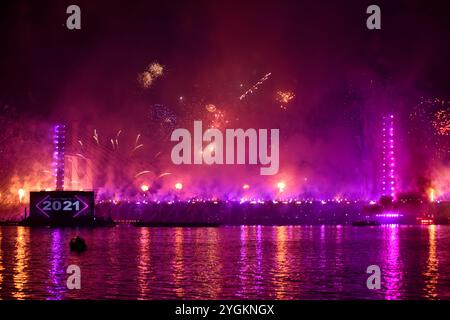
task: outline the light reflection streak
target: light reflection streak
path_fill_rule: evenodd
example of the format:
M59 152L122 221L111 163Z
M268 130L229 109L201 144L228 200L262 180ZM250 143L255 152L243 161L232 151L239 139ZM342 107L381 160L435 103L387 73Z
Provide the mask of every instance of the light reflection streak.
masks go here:
M286 240L287 236L287 226L279 226L275 227L276 245L276 250L275 257L276 267L274 277L275 295L276 299L284 299L286 291L285 293L286 284L285 279L288 275L287 268L287 260L286 262L287 254Z
M248 269L249 265L248 252L248 227L243 225L240 228L240 258L238 263L239 265L239 273L240 289L238 293L239 297L240 296L246 297L249 291L248 284Z
M254 288L257 294L262 290L262 282L264 278L263 270L262 269L263 265L262 236L262 227L263 226L259 225L256 228L256 272L254 284Z
M148 279L151 271L150 268L150 235L149 228L144 227L140 228L139 243L139 248L138 267L137 265L138 271L138 279L139 295L139 299L143 299L150 294L150 287Z
M336 274L334 284L335 287L338 292L342 292L344 288L343 287L343 282L342 280L344 276L343 271L344 273L343 254L342 242L343 234L343 230L342 226L339 225L334 227L335 233L336 238L335 239L336 246L335 251L335 262Z
M425 293L426 298L432 299L436 299L438 297L437 293L436 286L438 282L438 261L436 251L436 237L437 229L436 225L431 225L428 227L429 235L429 253L427 261L426 271L423 274L425 281L425 289L426 295Z
M107 290L108 296L116 296L119 294L118 287L116 284L120 282L120 273L116 271L119 269L119 262L118 258L119 254L119 249L118 251L120 241L119 236L120 228L112 228L107 241L107 250L109 269L108 267L109 272L106 275L107 286Z
M183 297L184 293L183 283L184 277L184 272L183 249L183 240L184 242L183 228L179 227L175 228L174 239L174 258L172 262L173 270L173 279L175 287L175 295L179 298Z
M28 282L28 275L26 271L28 264L28 259L27 244L29 241L29 234L25 228L26 227L17 227L16 248L14 257L13 282L15 291L12 294L15 299L22 300L26 298L24 290Z
M396 300L401 298L401 294L400 289L403 277L402 271L403 267L402 262L399 255L399 225L389 225L384 228L385 233L386 233L384 237L385 241L385 259L386 263L385 270L381 269L382 275L386 275L383 278L386 285L386 291L385 296L387 300Z
M2 289L3 279L3 271L5 270L3 266L3 262L2 245L2 229L0 226L0 293ZM0 301L2 298L0 294L0 296Z
M208 284L207 292L208 296L208 299L218 299L222 290L221 275L222 264L221 263L218 255L219 249L219 234L217 228L208 228L207 231L208 246L207 253L207 261L208 276L205 280Z
M50 272L50 278L51 284L48 288L48 292L50 295L49 300L62 300L62 293L59 287L62 285L58 283L58 277L65 273L64 267L62 261L62 250L63 252L61 237L61 231L58 227L58 229L53 229L51 236L51 258L50 265L51 263Z

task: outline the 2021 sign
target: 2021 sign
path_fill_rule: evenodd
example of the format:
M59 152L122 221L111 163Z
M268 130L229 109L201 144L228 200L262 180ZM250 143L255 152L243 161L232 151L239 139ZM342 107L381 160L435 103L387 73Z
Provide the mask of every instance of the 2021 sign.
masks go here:
M60 201L62 200L57 200L49 201L51 200L47 200L42 203L44 205L43 206L42 210L47 211L58 211L62 209L64 211L79 211L80 209L80 201L78 200L74 201L72 200L68 200Z
M78 191L42 191L38 192L30 192L30 217L37 217L43 219L74 219L80 217L94 217L94 192Z

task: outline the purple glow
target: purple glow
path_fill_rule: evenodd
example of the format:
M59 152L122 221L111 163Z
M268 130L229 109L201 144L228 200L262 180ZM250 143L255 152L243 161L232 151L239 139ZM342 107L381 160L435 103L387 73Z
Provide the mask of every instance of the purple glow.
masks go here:
M65 125L56 125L54 128L55 135L54 146L55 150L53 154L53 159L56 161L51 164L54 166L54 170L56 174L55 185L56 190L64 190L64 170L65 162L64 164L65 156L64 152L65 136Z
M389 174L386 174L386 170L382 169L382 195L387 195L385 185L387 184L391 186L389 195L394 198L395 194L395 173L394 169L395 165L394 150L394 124L393 120L394 116L390 115L383 118L382 136L383 140L382 164L383 168L389 165L390 169ZM387 137L386 132L389 132ZM386 143L388 139L389 143Z
M382 214L376 214L376 217L387 218L396 218L404 216L402 215L404 214L394 213L384 213Z

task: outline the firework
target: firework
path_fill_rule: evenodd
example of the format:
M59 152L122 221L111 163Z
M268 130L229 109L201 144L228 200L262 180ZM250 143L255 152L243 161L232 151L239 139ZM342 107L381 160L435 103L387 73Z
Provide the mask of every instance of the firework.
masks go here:
M445 136L450 134L450 107L446 109L444 109L438 110L434 115L434 119L432 120L432 124L438 135L440 135Z
M161 127L167 131L172 131L175 126L177 122L177 118L175 114L171 111L171 109L161 104L155 104L152 108L150 114L151 120L155 121L159 123Z
M280 101L280 108L285 109L287 109L287 106L286 106L295 96L296 95L292 92L288 91L283 91L279 90L281 91L277 91L276 95L276 99L279 103Z
M435 189L433 188L429 188L427 193L428 193L429 200L430 202L434 202L435 200Z
M148 70L147 70L151 75L154 79L163 75L163 73L164 67L160 64L156 62L153 63L152 63L148 66Z
M135 141L135 146L137 146L140 138L141 136L141 134L138 134Z
M146 70L138 75L138 81L141 86L146 89L150 87L155 80L163 75L163 73L164 67L160 64L156 62L150 63Z
M216 106L212 104L207 104L205 107L208 112L213 113L217 110Z
M155 180L156 180L165 176L170 175L172 174L168 172L165 173L160 174L157 178L156 176Z
M144 146L143 144L140 144L136 146L131 152L133 152L140 148Z
M268 80L271 75L271 73L267 73L267 74L263 76L260 80L245 92L239 97L239 100L241 100L245 99L247 95L251 94L256 91L258 90L259 86L267 80Z
M179 182L175 184L175 189L180 190L184 189L183 188L183 184Z
M87 159L87 158L83 155L79 153L76 153L76 156L80 157L80 158L88 160Z
M98 146L99 144L99 139L98 134L96 129L94 129L94 133L93 137L97 144Z
M135 179L136 178L142 175L147 174L152 172L153 171L146 170L144 171L142 171L135 175Z
M25 190L22 188L21 187L18 191L19 201L21 204L25 195Z
M226 119L224 111L218 110L216 112L212 114L212 117L211 122L209 126L210 128L214 128L218 129L222 128L230 122Z
M143 184L141 185L141 189L143 192L147 192L149 190L149 186L147 184Z
M150 73L146 71L138 75L138 81L139 83L142 87L147 89L148 88L152 85L153 81L153 79Z
M278 182L277 186L279 190L280 193L283 193L286 187L286 184L283 182Z

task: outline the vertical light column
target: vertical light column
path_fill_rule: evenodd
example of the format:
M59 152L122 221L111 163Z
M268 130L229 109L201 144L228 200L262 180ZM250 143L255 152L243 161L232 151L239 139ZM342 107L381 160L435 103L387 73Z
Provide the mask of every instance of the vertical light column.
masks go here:
M55 181L55 187L58 192L64 189L64 178L65 156L65 133L66 133L64 125L56 125L54 128L54 145L53 162Z
M395 147L394 124L394 115L383 116L382 137L382 156L383 154L382 161L382 195L387 196L395 197L395 156L396 156L394 151Z

